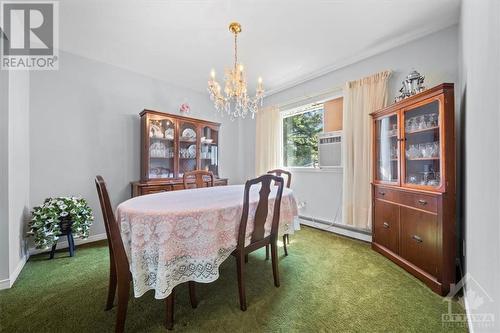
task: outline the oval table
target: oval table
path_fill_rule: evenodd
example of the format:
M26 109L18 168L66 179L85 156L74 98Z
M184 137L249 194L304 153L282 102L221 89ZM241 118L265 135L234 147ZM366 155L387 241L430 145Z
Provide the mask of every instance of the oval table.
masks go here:
M117 220L120 225L122 239L129 260L135 297L139 297L149 290L155 290L155 298L160 299L167 297L176 285L189 281L208 283L217 279L219 275L219 266L232 252L236 247L238 230L242 214L244 185L231 185L166 192L135 197L120 204L117 209ZM294 223L297 212L297 205L292 190L284 188L280 213L279 235L291 234L295 231ZM250 207L247 228L247 242L253 229L253 220L259 196L259 186L253 186L250 193ZM268 216L265 227L265 235L270 234L272 215L277 186L273 186L270 195Z

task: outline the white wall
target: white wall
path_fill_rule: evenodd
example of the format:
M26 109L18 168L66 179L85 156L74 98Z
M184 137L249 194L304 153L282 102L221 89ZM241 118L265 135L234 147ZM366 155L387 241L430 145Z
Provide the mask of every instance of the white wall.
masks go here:
M342 223L342 194L341 190L343 173L342 168L323 169L325 170L317 169L297 169L292 171L292 186L297 198L298 203L301 208L300 215L307 218L317 219L324 222L335 223Z
M26 71L15 71L9 72L1 71L0 80L0 184L1 191L0 196L0 289L10 287L16 279L26 260L26 250L25 231L26 221L29 214L29 134L29 85L30 73Z
M9 270L11 275L13 274L17 275L24 264L26 252L25 228L30 209L29 194L30 186L29 182L30 168L30 158L29 104L30 72L26 71L15 71L9 74L9 100L8 157L8 169L9 227Z
M33 71L31 79L31 117L30 121L31 169L31 204L40 204L46 197L64 195L80 195L88 200L97 218L90 234L105 233L94 183L94 176L101 174L107 182L112 202L116 205L130 197L130 182L140 179L140 123L139 112L146 108L177 114L181 103L188 102L192 108L190 116L221 122L220 163L220 176L229 178L231 183L240 183L244 174L237 155L242 153L239 147L240 123L218 116L207 95L173 86L166 83L110 65L61 51L59 71Z
M9 271L9 255L8 200L8 92L9 73L5 71L0 71L0 281L5 281L8 285ZM0 42L2 41L0 37Z
M460 85L465 123L465 231L466 251L465 260L466 272L475 280L468 280L466 287L466 298L469 314L493 314L495 318L491 326L481 322L470 322L471 332L500 332L500 179L499 175L500 165L500 84L499 80L500 66L500 41L498 35L500 28L500 0L464 0L462 5L461 32L462 61L460 67ZM480 296L482 303L473 306Z
M388 69L393 71L389 84L389 103L397 95L402 82L405 76L414 69L425 75L425 86L431 87L444 82L457 82L458 76L457 70L458 66L458 26L454 25L448 28L427 36L392 49L364 60L339 69L323 76L275 94L265 99L266 106L286 103L291 100L326 90L344 86L345 82L358 79L380 71Z
M394 96L396 96L404 78L411 70L415 69L425 76L425 86L430 87L443 82L457 82L458 76L458 28L456 25L433 34L397 47L388 51L329 73L323 76L296 86L273 95L265 99L266 105L283 105L291 101L299 100L304 96L308 96L336 88L342 88L345 82L358 79L376 72L388 69L393 71L389 84L389 103L392 103ZM292 170L293 176L292 186L299 201L304 201L308 203L299 213L304 216L327 220L333 222L336 210L336 198L341 195L342 187L342 179L336 174L324 173L325 184L318 183L313 192L306 186L302 186L301 183L307 183L316 184L321 172L298 173ZM299 181L299 187L295 188L295 180Z

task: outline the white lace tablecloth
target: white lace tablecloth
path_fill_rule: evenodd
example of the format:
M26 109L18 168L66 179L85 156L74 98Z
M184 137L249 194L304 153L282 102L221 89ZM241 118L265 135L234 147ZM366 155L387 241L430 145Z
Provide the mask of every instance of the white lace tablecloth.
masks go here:
M208 283L217 279L219 275L219 266L231 253L236 248L238 230L242 213L244 185L233 185L159 193L132 198L120 204L117 209L117 219L120 225L122 239L129 260L133 281L135 297L141 297L147 290L155 289L155 298L160 299L167 297L176 285L189 281ZM292 190L284 188L280 214L279 235L286 233L294 234L294 221L297 214L297 206ZM247 228L247 241L249 241L252 230L255 211L259 197L259 186L253 186L250 195L250 207ZM269 210L265 228L265 236L270 232L276 187L272 186L269 203Z

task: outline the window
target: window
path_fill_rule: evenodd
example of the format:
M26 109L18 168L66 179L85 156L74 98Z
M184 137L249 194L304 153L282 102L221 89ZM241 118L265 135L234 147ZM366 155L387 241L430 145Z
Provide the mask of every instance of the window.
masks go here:
M311 167L318 162L318 134L323 132L323 103L319 104L315 104L304 107L298 110L292 110L283 114L283 163L285 167Z

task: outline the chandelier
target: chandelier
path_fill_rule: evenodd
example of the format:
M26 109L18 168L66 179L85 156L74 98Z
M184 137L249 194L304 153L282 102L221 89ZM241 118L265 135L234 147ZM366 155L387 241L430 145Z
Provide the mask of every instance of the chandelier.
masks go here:
M254 97L248 96L244 67L241 63L238 63L237 42L238 35L241 31L241 25L235 21L229 24L229 31L234 34L234 66L225 69L225 81L224 92L222 93L220 84L215 79L215 70L212 69L208 85L208 90L215 107L218 112L226 112L232 119L240 117L245 118L250 113L253 119L258 111L259 106L262 106L264 94L262 79L259 77L255 95Z

